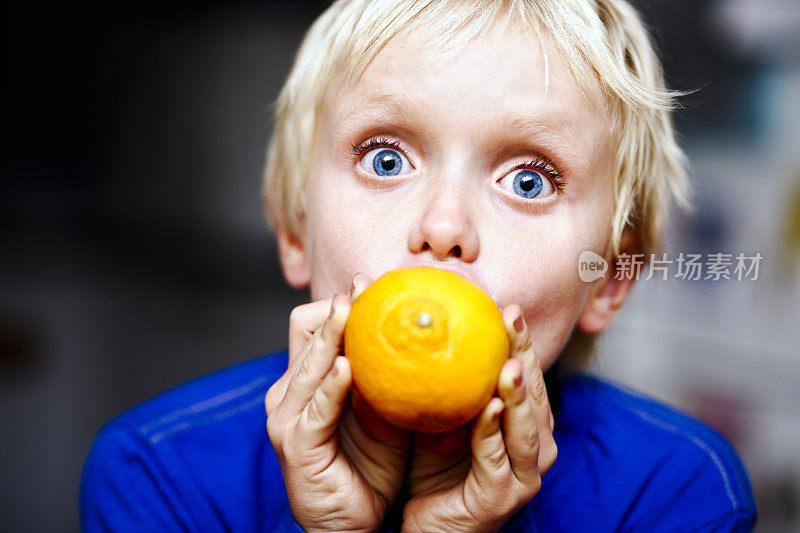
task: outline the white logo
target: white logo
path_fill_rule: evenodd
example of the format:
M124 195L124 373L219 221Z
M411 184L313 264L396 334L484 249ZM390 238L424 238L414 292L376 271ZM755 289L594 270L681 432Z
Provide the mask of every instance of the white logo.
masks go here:
M584 282L592 282L604 276L608 268L608 263L603 257L592 251L588 250L582 252L579 257L578 266L578 271L580 279Z

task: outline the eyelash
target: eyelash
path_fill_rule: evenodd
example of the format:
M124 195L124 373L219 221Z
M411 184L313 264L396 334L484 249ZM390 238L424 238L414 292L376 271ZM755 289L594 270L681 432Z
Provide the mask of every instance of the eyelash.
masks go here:
M544 157L538 157L517 165L508 172L525 169L535 170L543 174L550 179L559 191L564 191L566 184L562 176L548 158ZM351 154L356 161L363 153L376 148L390 148L398 151L406 155L405 151L399 143L393 140L384 137L371 139L363 143L356 143L351 146Z
M351 152L352 156L357 159L360 156L365 152L375 148L381 148L385 147L394 149L404 154L405 156L406 153L398 142L397 142L384 137L382 138L374 138L364 143L357 143L352 145Z
M536 158L524 163L517 165L510 172L523 169L535 170L550 178L552 182L559 191L563 191L566 185L565 181L560 173L556 170L554 165L546 157Z

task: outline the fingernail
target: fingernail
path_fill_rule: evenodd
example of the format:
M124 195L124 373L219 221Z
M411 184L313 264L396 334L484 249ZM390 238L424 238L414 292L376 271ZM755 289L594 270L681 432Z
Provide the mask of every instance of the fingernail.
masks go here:
M355 285L354 278L353 281L352 280L350 290L349 294L352 296L355 290Z
M518 333L522 333L524 329L525 325L524 319L522 315L520 315L514 322L514 327L516 332Z
M328 318L330 319L334 316L335 310L336 297L334 295L334 298L332 300L330 313Z
M498 420L502 412L502 409L498 409L492 416L492 421L495 422Z

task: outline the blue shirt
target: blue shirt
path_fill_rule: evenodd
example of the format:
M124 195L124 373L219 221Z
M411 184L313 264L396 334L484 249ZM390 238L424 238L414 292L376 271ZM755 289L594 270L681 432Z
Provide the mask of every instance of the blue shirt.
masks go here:
M118 416L102 427L85 464L81 487L81 518L84 531L203 531L300 531L292 516L277 459L266 434L264 400L266 389L286 371L287 355L283 352L236 365L175 388ZM579 375L562 379L551 393L556 410L555 438L559 450L557 462L544 477L540 493L508 522L502 531L550 532L672 531L751 531L755 522L756 510L746 473L734 450L720 435L701 423L649 399L591 377ZM390 515L399 516L397 505L384 522L384 530L398 530Z

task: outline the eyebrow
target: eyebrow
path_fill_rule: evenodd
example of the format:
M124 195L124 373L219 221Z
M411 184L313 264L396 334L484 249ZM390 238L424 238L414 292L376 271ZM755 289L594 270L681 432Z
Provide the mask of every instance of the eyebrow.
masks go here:
M499 133L506 138L510 138L541 143L555 151L553 155L558 154L559 160L573 170L585 171L586 160L583 151L586 147L580 144L586 142L583 132L577 129L576 116L569 112L559 112L557 116L533 116L514 114L500 116L494 129L497 132L513 132L511 133Z
M567 139L567 134L574 132L575 121L571 113L562 113L558 117L540 116L533 116L514 114L509 114L503 115L498 118L496 129L518 131L523 135L532 137L551 136ZM554 135L557 131L558 135Z
M430 111L430 106L427 102L413 100L406 95L379 93L360 98L355 104L339 121L346 122L352 119L367 119L377 117L385 117L390 120L396 120L407 121L409 115L419 114L424 115ZM511 113L500 115L497 120L495 129L521 131L524 135L539 136L543 134L551 135L555 132L574 132L575 121L573 115L567 111L556 117L520 115Z
M431 108L427 102L415 101L405 95L399 94L387 94L379 93L363 97L358 99L352 107L339 121L346 122L352 119L366 119L374 117L386 117L391 120L407 120L411 110L416 113L428 111Z
M579 149L574 144L574 139L583 135L576 128L576 118L573 112L564 110L553 116L529 115L517 113L505 113L499 114L492 129L492 135L523 140L543 141L557 146L573 163L580 159ZM383 122L413 125L416 117L423 116L430 113L430 103L423 101L418 101L402 94L373 93L360 98L355 103L338 122L344 124L354 121L358 122L379 119ZM510 131L514 134L504 133Z

